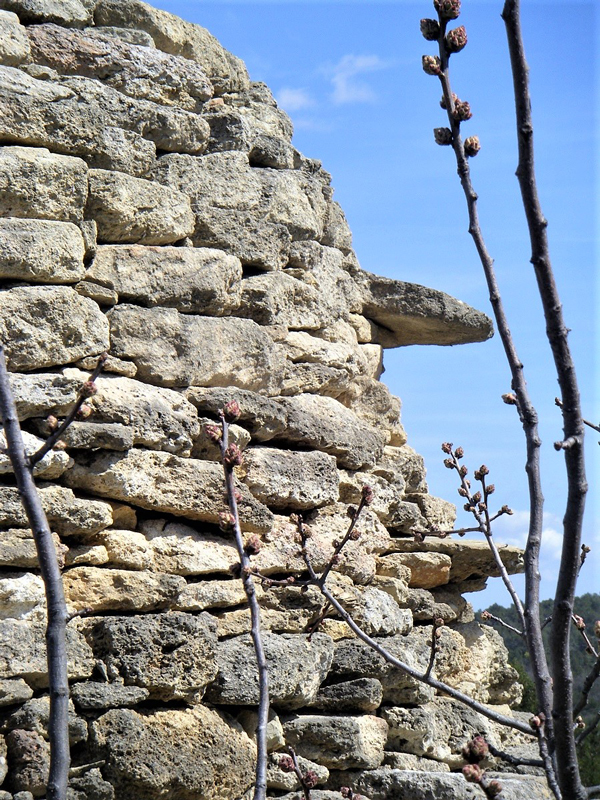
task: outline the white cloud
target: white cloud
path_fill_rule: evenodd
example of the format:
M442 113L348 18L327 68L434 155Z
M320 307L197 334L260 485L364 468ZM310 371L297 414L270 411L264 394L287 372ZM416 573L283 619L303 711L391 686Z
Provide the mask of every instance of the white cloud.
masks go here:
M372 88L364 81L359 79L358 76L387 68L388 64L376 55L368 55L358 56L349 54L342 57L336 64L325 67L323 71L329 76L333 86L332 101L338 105L352 103L372 102L376 99L376 95Z
M289 112L301 110L313 106L314 102L306 90L301 88L284 87L277 93L276 98L279 106Z
M524 548L527 540L529 521L529 512L525 510L514 510L512 516L506 515L501 516L493 525L494 538L498 544L503 543ZM556 515L549 512L544 512L543 517L542 542L542 555L554 559L560 556L562 545L562 525L560 520Z

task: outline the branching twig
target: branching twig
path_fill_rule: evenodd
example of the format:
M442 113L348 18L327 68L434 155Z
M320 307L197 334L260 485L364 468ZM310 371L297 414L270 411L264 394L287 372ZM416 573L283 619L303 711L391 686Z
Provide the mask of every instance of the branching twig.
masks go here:
M579 747L583 742L595 729L600 723L600 712L598 712L592 723L589 724L576 739L576 746Z
M520 636L524 636L524 632L507 623L500 618L490 613L490 612L486 610L481 613L481 617L483 621L492 621L497 623L503 627L515 633Z
M519 757L513 755L497 748L487 741L489 752L495 757L515 766L530 766L543 768L544 764L542 760Z
M67 672L66 639L67 612L59 564L50 529L33 478L33 463L25 453L16 407L10 387L3 348L0 343L0 408L9 454L20 495L35 541L40 569L44 583L47 606L47 623L46 634L50 706L48 726L48 735L50 742L50 767L47 788L47 800L65 800L66 796L70 761L68 726L68 702L69 694Z
M581 693L581 698L573 710L573 718L579 716L587 705L590 692L596 682L600 676L600 657L597 656L594 664L590 672L585 679L583 685ZM600 715L598 719L600 720Z

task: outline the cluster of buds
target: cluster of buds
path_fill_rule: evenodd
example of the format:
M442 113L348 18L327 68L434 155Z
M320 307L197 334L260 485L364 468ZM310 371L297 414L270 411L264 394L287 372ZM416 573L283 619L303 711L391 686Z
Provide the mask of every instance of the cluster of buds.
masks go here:
M577 615L573 615L572 619L574 624L577 629L581 631L585 630L586 625L584 620L581 616Z
M434 619L433 624L433 636L437 639L439 639L441 635L441 628L444 627L445 623L444 619L440 617Z
M374 497L374 493L372 487L368 485L363 486L361 495L362 497L362 502L364 506L368 506L372 504Z
M440 36L441 29L438 21L434 19L425 18L420 20L420 29L424 38L429 41L437 41Z
M540 712L529 719L529 723L530 727L534 730L540 730L544 726L546 718L544 712Z
M204 427L204 431L207 437L212 441L216 443L220 443L222 436L222 430L220 425L214 424L206 424Z
M89 398L93 397L98 391L97 387L93 381L86 381L82 386L80 390L80 394L82 397Z
M471 764L477 764L487 758L489 754L489 747L485 739L482 735L477 735L466 744L463 748L463 757Z
M227 448L224 455L224 462L230 469L236 466L240 466L243 462L243 454L241 450L238 445L234 444L230 444Z
M464 143L464 150L465 156L469 157L473 157L477 155L481 148L480 142L478 136L471 136L466 139Z
M46 416L46 424L48 432L52 433L58 428L59 422L56 416L52 415Z
M224 532L228 532L232 531L235 525L236 520L234 515L229 511L222 511L218 513L219 524L219 528Z
M224 406L222 410L222 415L228 423L232 423L238 420L241 414L241 411L238 403L234 400L229 400Z
M461 51L467 44L467 34L464 26L461 26L448 32L445 38L447 49L449 53L456 53Z
M506 393L501 396L504 403L508 405L516 405L517 403L517 398L515 394L513 393Z
M260 552L261 546L261 542L259 538L256 534L251 534L247 539L244 546L244 550L248 556L256 555Z
M458 122L466 121L470 119L472 116L470 105L467 101L462 101L457 99L454 103L454 109L452 113L453 118Z
M486 465L481 465L481 467L477 470L475 470L474 474L474 478L479 481L480 481L486 476L489 474L489 470Z
M444 127L436 128L433 130L435 142L439 145L444 146L451 145L453 140L452 132L450 128Z
M435 76L439 76L442 74L441 67L441 62L439 56L424 55L422 58L422 67L425 73L429 75Z
M456 19L460 14L461 4L461 0L433 0L433 4L441 19Z
M76 418L79 420L83 420L87 419L91 416L93 412L93 408L84 402L76 412Z

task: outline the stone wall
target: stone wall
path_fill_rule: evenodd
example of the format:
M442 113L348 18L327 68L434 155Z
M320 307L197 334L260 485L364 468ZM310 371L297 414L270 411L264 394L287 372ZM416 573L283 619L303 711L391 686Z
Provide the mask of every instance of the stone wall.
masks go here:
M254 561L266 576L302 573L289 514L300 511L308 518L314 563L325 564L364 483L372 485L376 499L361 523L361 540L351 544L331 578L332 588L366 631L415 666L427 666L433 618L443 617L436 676L503 710L518 701L521 691L498 634L476 622L463 593L480 589L494 570L487 548L478 542L438 540L417 544L412 532L453 524L454 506L428 494L423 461L408 443L399 419L400 404L380 381L383 348L414 344L454 344L484 340L492 334L487 316L438 291L362 272L352 248L350 231L321 163L303 156L291 145L292 125L264 84L251 82L243 65L202 28L133 0L0 0L0 338L5 344L20 416L32 450L48 430L48 417L64 415L102 351L111 352L88 416L69 429L64 448L50 452L37 467L40 490L62 563L69 609L81 613L68 624L73 767L69 800L239 800L252 785L257 684L243 589L230 571L237 559L231 539L216 524L224 506L222 469L205 427L228 399L236 398L243 413L231 433L246 455L239 474L243 531L258 535L263 545ZM310 640L304 631L321 609L318 595L291 586L259 591L272 686L269 792L275 798L297 789L293 776L277 767L286 740L319 775L317 798L337 798L340 785L349 785L373 798L473 797L459 775L461 746L479 730L504 749L521 746L521 739L389 667L332 615ZM5 455L0 454L0 726L0 800L42 797L48 759L44 595L32 540ZM509 797L545 796L536 776L507 777ZM502 553L511 572L521 570L521 553L508 547Z

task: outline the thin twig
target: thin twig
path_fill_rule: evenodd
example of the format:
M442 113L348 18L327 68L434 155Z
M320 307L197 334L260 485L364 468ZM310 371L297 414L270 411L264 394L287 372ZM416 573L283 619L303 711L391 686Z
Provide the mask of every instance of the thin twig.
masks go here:
M576 746L579 747L583 742L595 729L600 723L600 712L598 712L592 723L589 724L576 739Z
M304 800L311 800L311 796L310 789L305 785L304 776L300 768L297 758L297 756L292 746L288 745L287 750L291 758L293 766L293 770L300 784L304 796Z
M444 624L444 620L441 618L436 618L433 623L433 624L430 657L424 678L429 679L433 670L437 653L437 649L439 638L441 634L441 628Z
M48 522L35 486L32 460L26 456L15 402L10 387L3 347L0 343L0 409L10 458L20 496L34 537L40 569L44 583L47 607L46 643L50 702L48 733L50 744L50 766L46 795L49 800L65 800L66 796L70 761L68 726L68 706L69 692L67 672L66 639L67 611L58 559Z
M505 621L486 610L486 611L481 612L481 617L483 621L492 621L497 623L503 627L511 631L520 636L524 636L524 632L505 622Z
M573 710L573 719L580 715L587 705L591 690L600 676L600 657L597 656L594 664L590 672L585 679L581 693L581 698Z
M490 742L486 740L490 752L493 756L502 760L512 765L519 766L530 766L543 768L544 762L539 759L535 759L518 757L494 747Z

